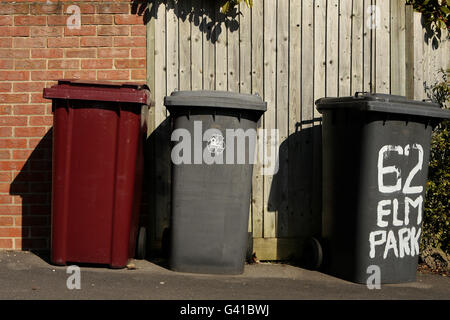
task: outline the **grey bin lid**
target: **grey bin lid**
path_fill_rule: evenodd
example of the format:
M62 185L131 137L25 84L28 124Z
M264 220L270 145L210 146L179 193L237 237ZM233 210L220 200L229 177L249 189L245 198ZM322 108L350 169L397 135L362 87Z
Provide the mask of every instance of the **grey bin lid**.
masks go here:
M262 100L260 96L256 95L238 93L223 91L174 91L171 95L164 98L164 105L170 109L168 110L174 110L174 107L198 107L221 108L237 109L264 112L267 110L267 103Z
M317 110L321 113L326 110L347 109L355 109L360 111L389 113L394 114L399 114L419 116L434 118L446 119L450 119L450 110L441 109L438 104L429 102L412 100L403 96L384 94L357 93L355 96L345 97L337 97L323 98L319 99L315 102Z

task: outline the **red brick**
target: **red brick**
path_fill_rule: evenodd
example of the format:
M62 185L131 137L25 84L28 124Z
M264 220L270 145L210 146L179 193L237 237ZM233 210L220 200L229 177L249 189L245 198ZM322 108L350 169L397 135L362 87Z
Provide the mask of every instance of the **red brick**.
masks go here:
M145 47L146 45L146 38L144 37L115 37L114 40L114 46L117 47L134 47L132 48L139 47Z
M97 6L97 13L102 14L112 14L121 13L128 14L130 10L130 5L127 3L121 3L119 4L104 4Z
M30 5L30 14L33 15L45 15L58 14L62 14L62 5L59 3L36 3Z
M108 37L104 36L105 37L82 37L81 40L81 47L111 47L112 45L112 37Z
M52 188L52 184L51 183L47 183L40 182L36 183L31 183L30 186L30 192L37 192L35 193L44 192L50 192ZM51 169L51 163L52 162L48 161L46 162L49 167L50 171Z
M24 160L28 159L33 152L35 150L31 149L25 149L23 150L12 150L12 158L15 160Z
M64 78L71 79L76 79L93 80L97 80L96 75L96 71L92 70L80 70L78 71L65 71L64 74Z
M41 103L43 104L48 103L48 99L45 99L43 96L42 92L38 93L31 93L30 96L30 103ZM44 107L45 109L45 106Z
M96 49L89 49L85 48L87 49L66 49L65 52L65 57L68 58L95 58L96 56Z
M48 69L79 69L80 65L80 64L79 60L64 59L62 60L49 60L48 63Z
M27 71L0 71L0 80L7 81L24 81L29 79L29 72ZM1 103L1 99L0 101Z
M63 49L33 49L32 48L31 53L32 58L62 58L63 56Z
M61 27L55 26L51 26L49 27L31 27L31 36L34 37L61 37L62 35L63 28Z
M10 92L12 87L12 84L10 83L0 83L0 92ZM1 108L5 106L0 106L0 114L4 114L5 110L4 110Z
M84 25L112 25L113 23L113 16L111 15L82 15L81 18L81 24Z
M12 69L14 64L13 61L15 60L0 60L0 69Z
M27 146L26 139L0 139L0 148L24 148Z
M0 126L23 126L27 125L27 117L13 116L0 116ZM1 146L1 142L0 140L0 144ZM7 147L5 148L10 148L8 147Z
M12 128L10 127L0 127L0 137L11 137L12 135ZM9 160L9 157L8 158Z
M7 195L0 195L0 204L12 204L13 202L13 198L11 196ZM3 163L6 163L6 161L0 161L0 168L2 168ZM8 170L10 169L5 169ZM1 238L1 234L0 236Z
M135 15L115 15L114 20L115 18L115 24L120 25L143 25L144 23L144 21L143 16Z
M14 23L17 27L17 25L22 25L35 26L42 25L42 26L46 25L46 16L15 16L14 19Z
M4 217L0 216L0 226L3 227L13 226L14 224L14 219L11 217ZM8 188L9 190L9 186L8 184Z
M28 101L28 94L0 94L0 103L27 103Z
M66 15L62 16L48 16L48 18L47 22L48 26L66 26L67 24L67 22L68 16L64 16Z
M15 217L15 225L18 226L48 226L49 224L49 218L46 216L24 216L20 217Z
M30 49L0 49L0 58L29 58L30 56Z
M0 48L11 48L12 46L12 38L0 38Z
M131 35L134 36L146 36L146 26L137 25L133 25L131 28Z
M18 27L4 26L0 26L0 37L9 37L13 36L16 37L25 36L29 36L30 32L30 27Z
M11 158L10 151L8 150L0 150L0 159L5 160L9 160ZM0 128L0 132L1 131L5 129L7 128L4 128ZM4 135L0 135L0 137L5 137ZM8 129L12 129L10 128L8 128Z
M12 170L19 171L23 168L24 164L24 161L8 161L2 160L4 161L0 161L0 170L9 171L7 170Z
M53 116L31 116L29 122L30 120L30 125L35 126L43 125L46 126L51 126L53 123Z
M6 182L10 182L11 180L11 176L10 172L0 172L0 181ZM2 213L1 210L0 213Z
M50 235L50 227L34 227L30 229L31 233L30 237L49 237Z
M115 62L115 68L118 69L136 69L145 68L146 62L146 60L144 59L116 59Z
M81 26L81 28L79 29L70 29L66 27L64 29L64 35L67 36L95 36L96 34L96 26Z
M98 26L97 29L97 35L102 36L114 36L112 35L121 36L128 36L129 34L129 26Z
M146 70L131 70L131 79L134 80L146 80Z
M13 17L11 16L0 16L0 25L3 26L9 26L13 25Z
M22 208L21 206L11 205L4 205L0 206L0 214L5 214L12 215L21 214L22 212Z
M14 249L19 250L17 249L26 250L31 249L35 250L42 249L48 249L47 239L43 239L39 238L40 239L13 239L15 240L14 245L15 245Z
M45 86L45 82L18 82L13 84L13 91L16 92L42 92L42 91Z
M146 56L146 48L134 48L132 49L131 50L131 57L134 58L145 58Z
M129 70L102 70L98 71L97 76L98 80L129 80Z
M95 6L91 4L77 4L79 3L75 4L80 8L80 13L85 14L94 14L95 12ZM67 9L74 4L65 4L64 7L63 12L67 13ZM103 5L102 3L101 5Z
M22 237L22 228L14 227L0 227L0 237Z
M8 15L19 14L28 14L29 12L29 8L28 4L11 4L4 3L0 4L0 14Z
M46 127L15 127L14 129L14 133L15 137L39 137L44 136L47 131Z
M45 106L43 105L15 105L13 109L14 116L15 115L41 115L45 114Z
M82 69L112 69L113 64L113 60L111 59L97 59L93 60L83 60L81 63Z
M21 70L40 69L46 69L46 60L15 60L15 69Z
M3 249L13 249L13 244L12 239L0 239L0 248Z
M70 37L72 38L49 38L48 41L48 47L51 48L70 48L79 47L79 38L75 37Z
M45 205L39 204L41 205L31 205L29 208L29 213L33 215L46 215L50 214L51 210L51 206L47 205Z
M110 58L108 57L117 58L128 58L129 56L129 51L131 51L127 48L98 48L98 57L101 58Z
M22 38L18 37L20 38L14 38L14 47L17 48L42 48L46 47L47 39L45 38Z
M40 80L55 80L62 79L63 76L63 72L61 71L32 71L31 74L31 78L33 81Z

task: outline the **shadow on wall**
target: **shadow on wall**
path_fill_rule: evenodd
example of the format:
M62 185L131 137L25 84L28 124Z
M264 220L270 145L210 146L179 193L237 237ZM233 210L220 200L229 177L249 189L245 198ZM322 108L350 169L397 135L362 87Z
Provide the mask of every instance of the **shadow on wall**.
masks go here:
M165 253L160 250L167 250L168 244L162 241L167 239L167 233L163 238L163 234L170 225L171 207L171 142L170 138L171 134L171 118L167 117L148 137L144 147L145 171L144 186L147 196L148 212L149 214L146 220L141 220L141 226L147 227L147 256L151 257L161 256Z
M304 121L296 124L296 131L283 141L279 149L279 171L274 175L270 190L268 208L270 212L276 212L275 226L275 234L277 238L287 238L306 239L312 236L317 238L321 237L321 230L322 216L321 212L322 200L322 175L321 171L322 159L322 146L321 142L322 128L319 120ZM302 253L300 248L291 258L300 258ZM278 248L278 252L283 252L287 248Z
M10 194L16 196L20 196L22 205L22 250L30 251L40 255L46 256L49 251L50 244L51 204L51 198L52 188L51 184L52 174L52 145L53 129L50 129L37 145L27 160L22 169L10 186Z
M158 8L163 4L166 6L166 10L173 10L176 16L183 21L189 21L203 33L206 35L206 39L214 43L218 40L220 36L226 29L232 32L237 31L239 27L239 23L238 18L240 14L236 6L226 15L220 12L220 7L227 1L225 0L140 0L132 0L132 8L131 13L143 16L144 23L146 24L152 19L158 19Z

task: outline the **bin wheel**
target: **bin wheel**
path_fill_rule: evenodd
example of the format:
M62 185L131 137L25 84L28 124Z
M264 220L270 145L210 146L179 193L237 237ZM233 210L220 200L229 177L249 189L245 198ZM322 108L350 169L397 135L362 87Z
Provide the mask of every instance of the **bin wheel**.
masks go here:
M144 227L140 227L138 235L137 243L136 258L141 260L145 258L146 254L147 235L146 228Z
M323 250L319 240L313 237L312 237L307 240L305 247L304 256L304 260L306 264L306 266L312 270L318 270L322 264L323 260Z

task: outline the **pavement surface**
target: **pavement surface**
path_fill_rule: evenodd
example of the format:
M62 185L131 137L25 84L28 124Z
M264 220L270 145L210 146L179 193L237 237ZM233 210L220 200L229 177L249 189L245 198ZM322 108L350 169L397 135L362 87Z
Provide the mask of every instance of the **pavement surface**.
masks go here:
M0 299L38 299L67 300L75 299L104 300L141 299L188 300L192 299L207 300L242 300L329 299L397 299L406 300L415 299L450 300L450 279L444 276L418 273L417 282L391 285L382 285L380 290L369 290L366 286L345 281L319 272L307 270L290 265L265 263L246 265L244 274L235 276L190 274L174 272L152 262L144 260L136 260L132 262L137 269L122 269L118 270L91 266L81 267L81 289L68 290L66 282L71 275L67 273L67 267L58 267L50 264L44 259L30 252L12 251L0 251Z

